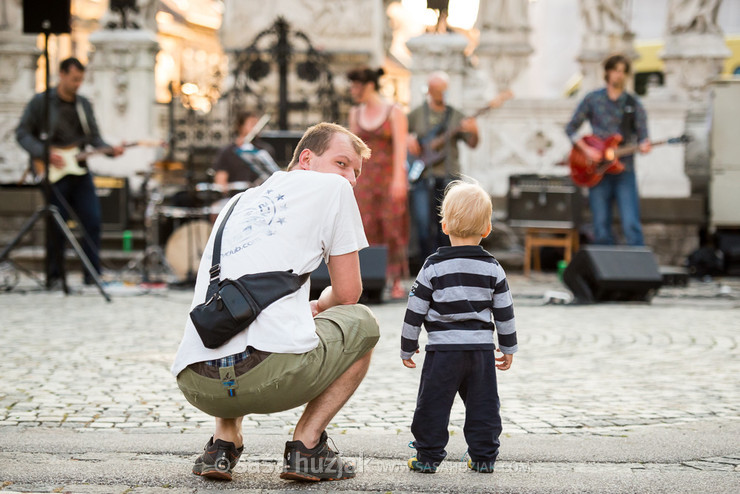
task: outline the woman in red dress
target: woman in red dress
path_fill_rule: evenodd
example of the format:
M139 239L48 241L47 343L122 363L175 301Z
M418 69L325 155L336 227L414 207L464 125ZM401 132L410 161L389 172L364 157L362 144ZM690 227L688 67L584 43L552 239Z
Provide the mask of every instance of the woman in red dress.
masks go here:
M349 112L349 128L373 150L371 158L363 164L362 179L358 181L354 189L368 242L372 245L386 245L388 250L387 279L392 283L391 298L402 298L406 295L401 283L402 278L408 276L408 266L407 251L409 228L407 201L406 141L408 132L408 122L405 114L399 106L385 100L378 91L380 76L384 73L382 69L374 70L364 67L351 70L347 76L351 84L350 89L351 95L356 104Z

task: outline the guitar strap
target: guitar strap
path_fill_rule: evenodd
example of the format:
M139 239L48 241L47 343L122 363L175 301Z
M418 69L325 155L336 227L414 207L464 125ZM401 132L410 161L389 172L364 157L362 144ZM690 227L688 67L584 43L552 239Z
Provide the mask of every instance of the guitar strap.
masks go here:
M80 98L78 96L75 107L77 114L85 136L85 140L82 141L85 142L90 135L90 129L87 117L85 112ZM81 166L85 167L87 166L84 160L82 161ZM83 149L84 149L84 144L82 145Z
M434 137L447 131L447 128L449 124L449 120L453 109L448 105L446 105L444 115L441 121L432 128L430 120L430 110L428 102L425 101L423 106L424 112L424 121L425 129L428 129L426 135L429 136ZM449 153L450 139L445 140L445 167L446 175L450 176L449 163Z
M622 120L620 124L619 131L623 138L623 145L631 142L635 133L635 115L637 103L633 96L627 92L625 92L626 98L623 110Z
M80 99L78 97L76 104L76 110L84 133L86 137L90 135L90 130L88 121L83 107Z

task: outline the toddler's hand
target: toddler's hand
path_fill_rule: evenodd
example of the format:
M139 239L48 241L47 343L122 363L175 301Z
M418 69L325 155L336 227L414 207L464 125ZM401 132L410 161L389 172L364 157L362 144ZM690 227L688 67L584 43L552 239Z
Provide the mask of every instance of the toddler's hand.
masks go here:
M416 365L412 358L408 358L410 359L403 359L402 362L405 367L410 368L416 368ZM418 354L420 351L418 348L415 353Z
M496 364L496 368L503 371L508 370L511 366L513 362L513 354L504 354L500 357L496 357L495 360L502 363ZM496 349L496 352L501 352L500 349Z

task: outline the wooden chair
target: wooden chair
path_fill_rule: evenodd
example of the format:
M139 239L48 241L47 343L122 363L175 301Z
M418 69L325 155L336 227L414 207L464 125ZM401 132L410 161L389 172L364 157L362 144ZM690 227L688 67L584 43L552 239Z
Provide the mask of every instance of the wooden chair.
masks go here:
M527 227L525 237L525 247L524 270L525 276L529 277L532 267L532 256L534 256L533 268L541 272L540 247L555 247L564 249L564 260L569 263L573 255L579 248L578 229L533 227Z

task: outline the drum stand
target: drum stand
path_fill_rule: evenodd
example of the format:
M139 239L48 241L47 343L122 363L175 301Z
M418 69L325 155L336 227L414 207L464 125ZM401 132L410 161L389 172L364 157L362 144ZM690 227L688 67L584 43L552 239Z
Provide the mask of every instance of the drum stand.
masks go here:
M146 249L130 261L125 268L125 272L139 271L141 274L141 279L142 283L148 283L152 281L149 276L150 272L149 268L154 267L158 273L163 273L168 284L177 278L175 273L165 257L164 252L159 242L159 203L160 199L151 193L147 206L145 214L145 237Z

